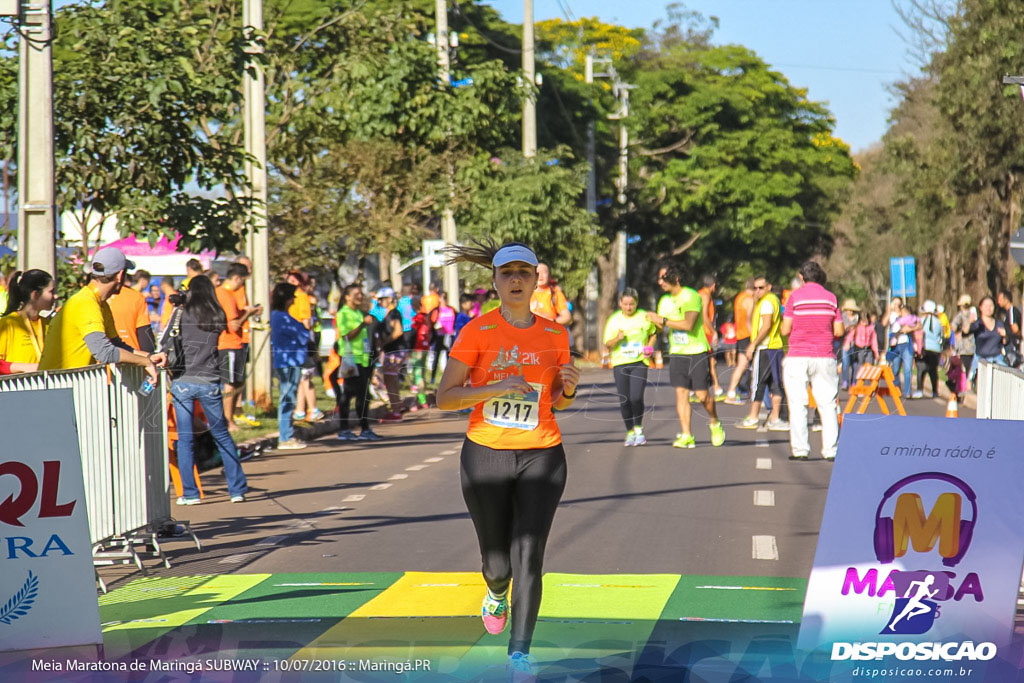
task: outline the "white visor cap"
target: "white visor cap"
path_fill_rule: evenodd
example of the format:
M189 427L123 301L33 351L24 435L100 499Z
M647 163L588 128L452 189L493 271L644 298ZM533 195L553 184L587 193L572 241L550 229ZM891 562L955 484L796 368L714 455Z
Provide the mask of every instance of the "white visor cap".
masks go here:
M525 246L519 245L507 245L498 250L492 260L492 266L496 268L514 262L524 262L533 266L537 266L539 262L533 250Z

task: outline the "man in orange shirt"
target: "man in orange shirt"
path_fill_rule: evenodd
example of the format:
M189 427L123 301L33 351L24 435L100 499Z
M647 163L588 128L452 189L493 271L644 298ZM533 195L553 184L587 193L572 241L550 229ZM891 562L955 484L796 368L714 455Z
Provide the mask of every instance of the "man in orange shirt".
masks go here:
M252 360L249 351L251 340L251 323L250 318L246 318L242 326L242 346L247 365ZM255 410L251 402L247 402L241 418L251 426L258 427L260 423L255 416ZM243 286L235 290L237 307L241 310L246 309L249 304L246 287ZM252 262L247 256L239 256L235 262L246 267L250 274L252 273ZM262 307L257 307L257 311L253 315L259 323L258 317L262 312ZM244 382L240 392L244 395ZM247 370L245 376L249 375Z
M721 400L725 393L718 381L715 349L718 339L718 335L714 325L716 312L713 296L717 288L717 283L713 275L705 275L702 279L703 287L698 290L703 306L703 330L712 352L709 357L712 386L716 400Z
M424 314L428 315L440 304L439 289L439 285L435 282L431 282L429 285L429 292L421 298L421 309Z
M224 412L225 416L234 416L244 386L246 361L242 338L242 328L247 319L261 309L251 306L239 307L236 291L244 288L245 282L249 275L249 269L243 264L235 263L230 265L222 285L216 289L217 299L225 313L228 328L221 334L218 341L220 356ZM239 429L229 417L228 422L229 432Z
M164 276L161 280L160 288L163 296L159 311L159 328L161 332L166 329L172 315L174 307L170 300L170 296L175 294L177 290L175 286L174 278L171 276Z
M119 290L107 300L114 322L117 333L121 340L132 348L151 353L156 350L155 337L150 322L148 307L145 297L138 289L123 285L128 280L126 271L122 271L121 276L124 280Z
M530 310L534 314L562 325L568 325L571 321L571 314L566 297L560 288L551 282L549 267L543 263L539 263L536 268L537 274L537 284L530 301Z
M745 289L734 298L734 322L736 327L737 347L737 364L733 371L726 397L725 402L734 405L743 405L743 401L738 398L737 390L745 394L749 392L749 376L747 372L749 364L745 355L746 350L750 342L751 313L754 305L753 279L748 279L745 284Z

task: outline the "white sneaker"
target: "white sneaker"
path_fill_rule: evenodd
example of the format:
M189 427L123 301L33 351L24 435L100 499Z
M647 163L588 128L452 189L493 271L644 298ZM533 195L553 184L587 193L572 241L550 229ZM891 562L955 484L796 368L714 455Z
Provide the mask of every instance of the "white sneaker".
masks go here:
M295 439L291 439L291 440L280 442L277 447L277 450L298 450L306 448L307 444L303 442L299 441Z
M769 422L767 426L769 431L790 431L790 426L788 422L780 419L773 422Z

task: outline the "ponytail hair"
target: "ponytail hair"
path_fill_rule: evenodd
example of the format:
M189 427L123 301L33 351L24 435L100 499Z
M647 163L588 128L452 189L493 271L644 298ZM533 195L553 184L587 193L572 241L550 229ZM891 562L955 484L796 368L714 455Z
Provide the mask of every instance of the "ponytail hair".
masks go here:
M482 241L472 237L473 245L452 245L445 248L444 252L447 257L444 265L451 265L461 263L468 263L481 265L493 270L493 259L499 250L508 246L520 246L532 250L529 245L516 241L499 244L491 237L485 237Z
M9 296L6 310L1 315L6 315L20 310L30 299L33 293L40 293L48 287L53 280L52 276L45 271L38 269L31 269L23 272L19 271L10 277L8 281Z

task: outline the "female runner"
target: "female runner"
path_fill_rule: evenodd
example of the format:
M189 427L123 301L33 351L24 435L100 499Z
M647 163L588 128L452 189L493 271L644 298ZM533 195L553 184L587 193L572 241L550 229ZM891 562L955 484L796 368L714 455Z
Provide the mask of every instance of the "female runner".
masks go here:
M449 260L490 266L501 306L466 323L453 347L437 393L438 408L449 411L473 408L461 456L461 480L464 497L477 534L482 557L482 573L488 589L483 601L482 616L486 630L494 635L503 631L512 608L508 666L510 674L533 675L533 662L528 653L541 602L543 556L550 527L566 481L566 463L559 429L551 409L566 409L574 400L580 375L571 358L566 327L534 316L530 310L530 300L536 284L538 258L528 246L513 241L498 248L492 243L451 248ZM507 591L514 576L511 605Z

